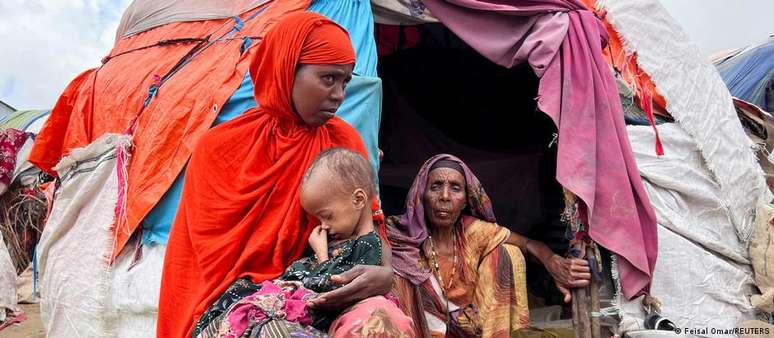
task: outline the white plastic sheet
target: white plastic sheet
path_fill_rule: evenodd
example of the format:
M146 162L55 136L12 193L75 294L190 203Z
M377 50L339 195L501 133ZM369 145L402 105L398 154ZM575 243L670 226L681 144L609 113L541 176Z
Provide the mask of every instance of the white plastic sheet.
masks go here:
M54 168L62 180L55 196L52 210L37 248L41 302L41 315L48 337L155 337L156 319L165 246L154 245L143 247L140 261L136 261L134 247L129 244L112 265L107 262L115 241L112 228L120 184L118 171L122 169L116 161L118 148L127 148L131 141L130 136L107 134L84 148L75 150Z
M219 19L233 17L266 3L272 0L220 0L216 1L210 0L134 0L125 11L120 22L116 35L116 42L124 37L163 25L175 22L181 22Z
M737 237L731 210L733 206L725 197L712 172L707 168L702 155L692 137L678 124L664 124L659 126L660 135L665 148L665 156L657 157L653 151L654 134L649 126L629 126L627 130L644 184L657 215L658 223L659 246L658 259L654 273L651 292L662 304L662 316L674 321L681 328L713 328L733 329L740 321L754 318L755 311L748 299L754 289L752 270L746 243ZM624 330L641 329L645 315L639 299L629 301L619 298L623 320L622 325Z
M422 3L420 0L371 0L375 21L380 24L399 25L411 25L429 23L435 23L439 22Z
M114 243L112 231L119 188L116 156L118 148L130 145L130 136L106 134L84 148L77 149L60 161L54 168L62 182L56 192L51 211L37 248L41 302L41 315L48 337L108 337L113 325L112 320L108 318L110 303L109 295L110 281L109 256Z
M0 323L6 319L6 313L8 310L12 311L16 311L17 307L16 282L16 271L1 232L0 233Z

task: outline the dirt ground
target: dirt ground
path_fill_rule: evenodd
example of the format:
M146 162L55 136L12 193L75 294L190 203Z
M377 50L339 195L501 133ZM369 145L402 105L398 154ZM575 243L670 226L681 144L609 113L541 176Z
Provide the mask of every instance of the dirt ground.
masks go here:
M27 320L19 324L12 325L0 331L0 338L41 338L45 337L45 333L40 316L39 304L20 304L22 308L28 316Z

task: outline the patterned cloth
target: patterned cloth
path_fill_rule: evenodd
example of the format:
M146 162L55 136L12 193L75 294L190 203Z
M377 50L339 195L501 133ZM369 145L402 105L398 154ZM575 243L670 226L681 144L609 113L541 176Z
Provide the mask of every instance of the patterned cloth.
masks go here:
M276 320L298 323L304 328L313 323L305 302L317 294L304 288L300 282L272 281L265 281L260 285L260 290L238 301L227 313L218 326L217 337L235 338L253 336L253 332L260 334L266 324ZM283 327L275 327L281 332ZM310 328L309 332L317 332Z
M274 281L265 281L258 285L246 278L238 279L205 313L194 328L193 337L203 338L218 337L250 337L252 333L258 334L263 331L263 326L275 320L297 323L309 329L309 333L314 337L323 334L316 329L326 330L339 314L307 310L305 302L319 293L333 290L341 286L330 283L330 276L345 272L357 265L381 265L381 241L377 234L373 231L365 235L329 246L329 260L318 264L314 257L305 257L291 264L282 276Z
M193 338L217 337L218 329L218 325L211 325L211 323L221 321L225 313L229 309L241 299L260 290L260 285L255 284L248 278L240 278L231 285L208 309L200 318L193 329L192 336Z
M8 128L6 129L0 130L0 194L4 193L7 189L10 186L16 164L16 157L19 150L24 144L29 136L29 134L17 129Z
M356 265L381 265L382 248L380 237L373 231L365 235L353 240L352 239L330 246L328 251L330 259L319 264L314 257L305 257L293 263L280 278L282 280L303 282L304 287L319 293L333 290L341 286L330 283L330 276L342 273L351 269Z

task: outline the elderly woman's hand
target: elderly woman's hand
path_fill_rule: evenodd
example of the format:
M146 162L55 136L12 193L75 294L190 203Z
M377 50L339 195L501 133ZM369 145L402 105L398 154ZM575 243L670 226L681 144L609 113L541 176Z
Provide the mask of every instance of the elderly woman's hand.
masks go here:
M558 288L564 296L564 301L568 303L571 299L571 294L569 289L574 288L585 287L590 283L591 275L589 266L587 261L581 259L575 258L570 259L554 254L545 266L553 278Z
M340 288L329 292L323 293L308 302L309 306L316 309L332 310L339 311L354 304L359 301L373 296L385 294L391 290L393 282L393 271L391 267L363 265L358 265L347 271L339 275L331 276L331 282L344 285Z

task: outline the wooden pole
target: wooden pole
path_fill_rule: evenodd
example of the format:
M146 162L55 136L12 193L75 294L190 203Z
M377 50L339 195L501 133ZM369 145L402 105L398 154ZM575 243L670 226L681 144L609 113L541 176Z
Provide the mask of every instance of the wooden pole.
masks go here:
M572 299L571 298L572 306L572 319L574 331L574 338L582 338L580 331L580 327L581 325L579 321L580 317L578 294L577 289L571 289L571 293Z
M597 313L600 311L599 291L599 283L593 275L592 276L590 284L590 289L591 311ZM591 334L592 338L601 338L600 318L595 316L591 316ZM592 264L596 264L596 258L595 249L590 246L587 249L587 257L592 257ZM600 267L596 265L594 271L600 271Z
M579 334L581 338L591 338L591 328L589 314L590 310L588 293L588 287L583 288L577 288L577 294L579 307L578 308L579 312Z
M575 338L592 338L592 331L590 317L589 287L588 286L584 288L575 288L571 290L573 306L573 321L575 332ZM584 259L584 256L587 254L582 245L580 245L580 259Z

